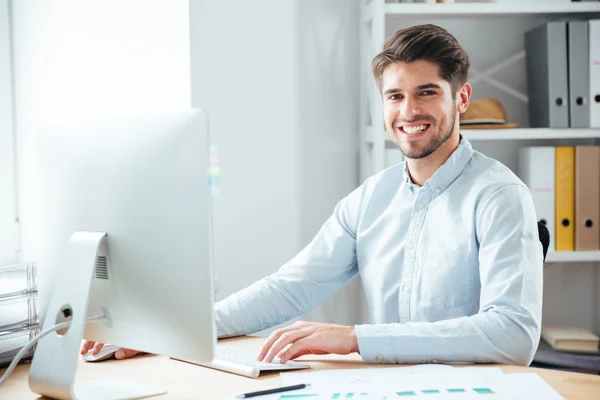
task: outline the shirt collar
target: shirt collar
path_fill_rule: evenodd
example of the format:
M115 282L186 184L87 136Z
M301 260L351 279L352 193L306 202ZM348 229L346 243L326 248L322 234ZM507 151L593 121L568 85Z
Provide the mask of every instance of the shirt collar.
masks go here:
M434 174L430 179L426 181L423 187L429 187L432 191L438 195L445 191L450 184L460 175L471 158L474 152L469 141L461 135L461 138L458 146L446 161ZM404 181L412 192L416 185L411 181L406 161L404 164L403 177Z

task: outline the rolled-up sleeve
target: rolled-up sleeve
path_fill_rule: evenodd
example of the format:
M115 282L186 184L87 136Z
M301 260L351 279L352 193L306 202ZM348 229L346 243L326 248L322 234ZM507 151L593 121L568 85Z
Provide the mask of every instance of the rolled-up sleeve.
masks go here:
M331 217L326 221L310 244L295 257L273 274L228 297L215 305L215 319L218 337L222 338L252 333L286 322L310 310L336 291L358 274L356 251L356 227L358 223L364 187L359 187L344 199L337 204Z

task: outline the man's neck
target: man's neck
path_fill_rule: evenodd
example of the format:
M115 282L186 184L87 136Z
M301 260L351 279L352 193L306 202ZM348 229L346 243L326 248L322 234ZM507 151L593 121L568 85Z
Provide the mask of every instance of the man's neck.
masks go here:
M460 139L460 134L456 131L452 136L435 151L427 157L420 159L415 159L407 158L407 165L409 174L413 183L417 184L419 186L423 186L425 182L431 178L434 174L446 161L459 145Z

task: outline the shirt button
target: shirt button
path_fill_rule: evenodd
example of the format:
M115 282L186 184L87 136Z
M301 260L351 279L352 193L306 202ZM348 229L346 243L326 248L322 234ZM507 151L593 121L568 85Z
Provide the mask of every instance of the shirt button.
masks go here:
M404 292L408 292L409 290L409 286L407 285L403 285L402 287L402 291Z
M435 358L431 360L431 363L435 364L439 363L439 359Z
M425 208L424 207L424 205L422 202L418 204L418 207L421 209Z
M437 188L435 191L435 193L439 195L441 193L441 189Z
M409 242L407 246L409 249L412 249L414 246L415 245L411 242Z
M376 360L379 361L383 361L384 359L384 357L380 355L378 355L377 357L376 355Z

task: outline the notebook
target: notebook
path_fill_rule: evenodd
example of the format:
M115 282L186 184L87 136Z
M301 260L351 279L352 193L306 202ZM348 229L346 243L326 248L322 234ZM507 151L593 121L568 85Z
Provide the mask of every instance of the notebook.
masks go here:
M594 352L598 352L598 347L600 338L596 335L586 329L568 326L548 325L542 327L542 338L556 350Z

